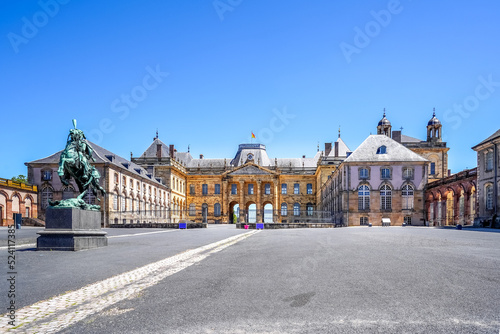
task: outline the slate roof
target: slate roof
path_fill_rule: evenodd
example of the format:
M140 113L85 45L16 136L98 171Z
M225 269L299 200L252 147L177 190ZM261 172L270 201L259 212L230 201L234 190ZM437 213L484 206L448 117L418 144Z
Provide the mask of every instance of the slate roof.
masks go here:
M472 147L472 149L474 149L479 146L497 138L500 137L500 129L493 134L484 140L482 141L478 144Z
M339 137L336 142L338 142L338 156L341 157L345 157L347 156L347 152L351 152L351 151L342 139ZM328 156L329 157L335 157L335 147L333 146Z
M404 143L419 143L423 141L417 138L412 137L401 134L401 142Z
M370 135L344 162L392 162L390 161L399 162L427 162L428 160L419 155L387 136L383 135ZM377 154L377 149L382 146L386 146L386 154Z
M121 169L125 169L133 173L149 179L156 183L160 183L157 179L150 174L152 176L148 176L149 172L140 166L122 157L115 154L108 150L103 148L96 144L92 142L88 141L94 150L93 156L95 160L95 163L108 163L116 166ZM63 150L61 150L45 158L39 159L28 163L30 164L59 164L60 156Z
M169 146L163 143L160 139L156 138L155 138L153 142L144 152L141 156L141 158L156 158L157 156L157 145L161 145L161 153L162 157L169 157Z

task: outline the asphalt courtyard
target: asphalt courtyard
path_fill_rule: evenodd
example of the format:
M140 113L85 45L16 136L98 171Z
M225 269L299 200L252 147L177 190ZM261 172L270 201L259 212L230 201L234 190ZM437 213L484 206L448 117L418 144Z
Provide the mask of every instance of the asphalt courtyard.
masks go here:
M29 333L337 333L500 333L500 232L470 229L462 230L407 227L355 227L331 229L300 229L253 231L237 230L231 225L218 225L199 230L109 229L109 247L79 252L62 252L38 251L28 246L37 229L22 229L18 239L29 244L16 250L15 301L15 328L8 324L8 314L3 316L0 331ZM10 285L7 264L9 254L6 249L0 249L2 269L0 287L3 314L11 301L7 296ZM1 240L6 240L6 230L1 230Z

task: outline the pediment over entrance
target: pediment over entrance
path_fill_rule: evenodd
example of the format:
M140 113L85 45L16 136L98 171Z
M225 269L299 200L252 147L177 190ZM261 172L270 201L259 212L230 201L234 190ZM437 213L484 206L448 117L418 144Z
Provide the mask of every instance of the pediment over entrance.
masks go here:
M261 167L254 164L247 164L227 173L226 175L230 176L241 175L274 175L277 174L270 170Z

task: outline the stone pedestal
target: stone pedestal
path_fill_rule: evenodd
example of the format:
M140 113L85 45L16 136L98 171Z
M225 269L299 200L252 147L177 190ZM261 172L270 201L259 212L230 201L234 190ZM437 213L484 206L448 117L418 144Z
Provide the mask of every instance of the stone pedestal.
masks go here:
M106 235L107 233L101 230L101 212L98 211L84 210L73 208L48 208L46 215L46 228L42 231L38 232L39 236L37 240L37 250L52 250L75 251L101 247L107 246L108 241Z

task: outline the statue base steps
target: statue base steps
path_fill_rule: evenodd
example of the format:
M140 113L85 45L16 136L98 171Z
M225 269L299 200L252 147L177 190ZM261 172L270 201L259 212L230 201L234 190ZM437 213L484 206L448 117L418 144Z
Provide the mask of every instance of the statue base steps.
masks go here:
M108 242L106 235L107 233L101 230L101 212L98 211L84 210L73 208L48 208L46 215L46 228L42 231L38 232L39 236L37 239L37 250L50 250L73 251L83 250L107 246Z

